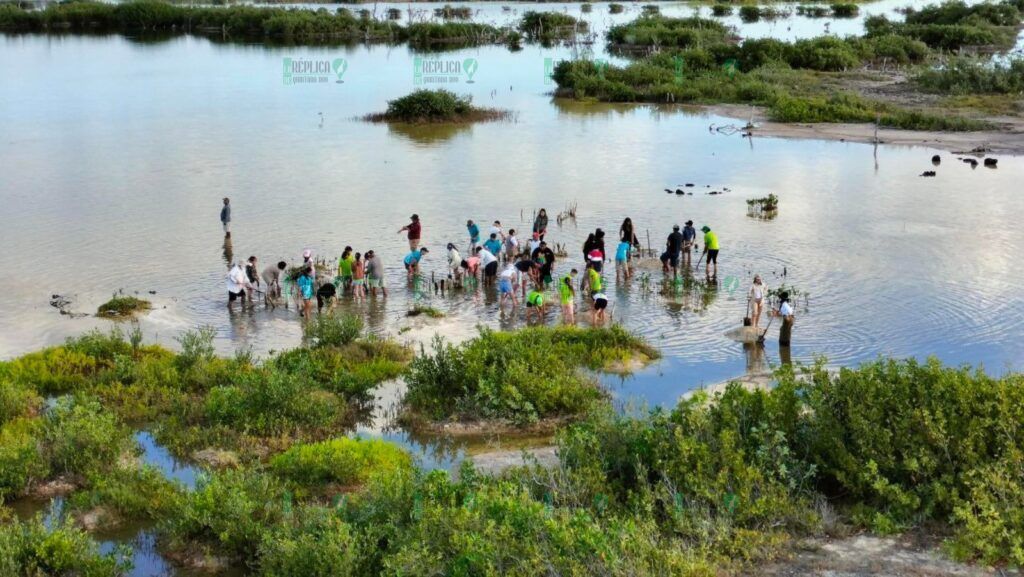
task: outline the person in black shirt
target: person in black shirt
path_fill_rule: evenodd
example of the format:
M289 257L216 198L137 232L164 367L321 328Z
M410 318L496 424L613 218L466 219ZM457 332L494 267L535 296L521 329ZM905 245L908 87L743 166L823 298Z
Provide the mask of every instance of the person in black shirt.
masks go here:
M532 252L532 259L538 264L541 279L545 286L552 282L553 266L555 262L555 257L554 253L547 245L545 241L541 241L539 247Z
M683 246L683 236L680 232L680 227L677 225L673 225L673 232L669 235L666 242L666 252L662 254L661 259L663 266L663 271L667 273L671 264L674 278L678 272L679 256Z

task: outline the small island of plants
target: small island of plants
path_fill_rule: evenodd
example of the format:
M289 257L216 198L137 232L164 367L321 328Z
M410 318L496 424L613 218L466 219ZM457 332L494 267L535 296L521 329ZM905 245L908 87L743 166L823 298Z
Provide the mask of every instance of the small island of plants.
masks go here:
M367 115L363 119L372 122L393 122L414 124L435 123L446 123L453 124L506 120L511 119L511 111L473 106L470 95L461 96L445 89L433 90L421 89L389 102L386 112Z
M153 307L149 301L132 296L118 293L109 300L98 307L97 316L112 319L126 319L134 317L137 314L150 310Z

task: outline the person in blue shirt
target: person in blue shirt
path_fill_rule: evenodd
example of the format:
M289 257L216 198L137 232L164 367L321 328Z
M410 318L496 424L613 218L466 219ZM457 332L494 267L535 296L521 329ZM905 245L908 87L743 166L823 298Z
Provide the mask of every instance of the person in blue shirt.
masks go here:
M407 272L410 279L419 274L419 264L424 255L428 254L429 250L426 248L421 248L410 252L403 260Z
M301 316L308 320L311 318L312 306L314 295L314 284L313 269L311 265L304 268L297 280L297 285L299 289L301 298L302 306Z
M631 244L622 240L617 246L615 259L616 269L616 281L620 281L620 274L623 281L628 281L631 276L631 272L629 264L629 260L631 249Z
M469 254L472 254L476 251L472 250L479 244L480 240L480 231L478 225L475 224L473 220L467 220L467 230L469 234L471 243L470 247Z
M502 243L497 237L497 233L492 233L487 241L485 241L483 245L486 250L496 257L500 257Z
M684 264L687 268L691 265L691 256L696 236L696 232L693 226L693 220L687 220L682 233L683 239L682 253Z

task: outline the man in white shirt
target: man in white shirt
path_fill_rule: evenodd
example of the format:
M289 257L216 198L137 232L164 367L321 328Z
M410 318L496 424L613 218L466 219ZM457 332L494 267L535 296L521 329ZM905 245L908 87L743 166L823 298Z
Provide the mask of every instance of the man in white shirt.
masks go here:
M788 292L783 292L779 294L780 301L780 305L776 315L782 317L782 326L780 330L779 339L780 347L790 347L792 329L794 322L794 311L789 301L789 296Z
M500 221L495 220L488 234L495 234L499 240L503 242L505 238L502 227Z
M245 272L239 263L234 263L227 276L228 305L229 309L234 301L240 299L244 305L246 290L253 288L246 275Z
M502 271L499 278L499 309L503 309L506 300L511 300L513 309L518 306L516 295L515 296L518 271L513 263L509 263Z
M497 274L498 258L486 250L481 247L477 247L477 255L480 259L480 263L483 270L484 284L486 286L492 284Z

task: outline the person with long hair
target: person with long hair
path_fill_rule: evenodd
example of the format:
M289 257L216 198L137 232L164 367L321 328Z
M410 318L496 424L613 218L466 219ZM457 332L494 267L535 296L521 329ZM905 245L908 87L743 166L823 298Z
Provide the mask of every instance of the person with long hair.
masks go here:
M533 232L538 236L540 240L543 240L545 235L548 224L548 218L545 208L540 208L536 216L533 225Z

